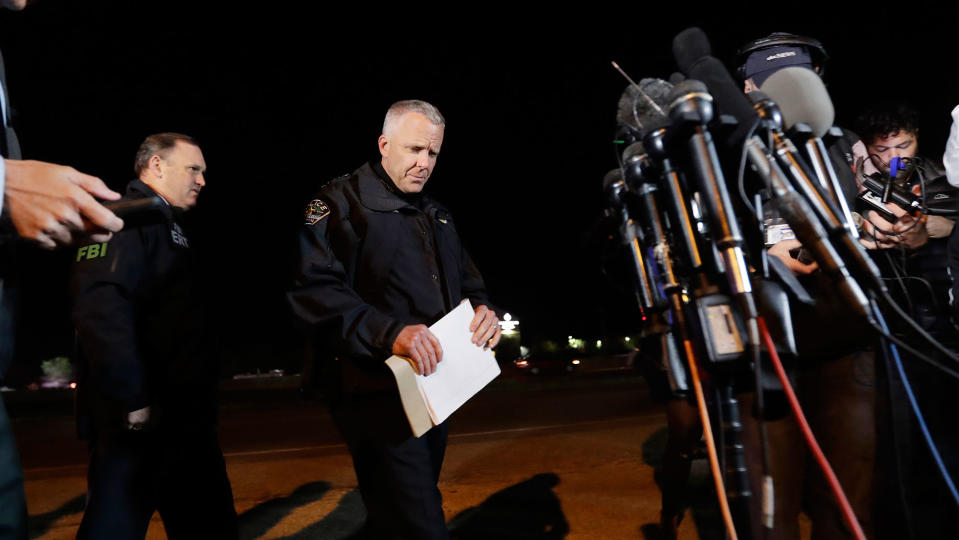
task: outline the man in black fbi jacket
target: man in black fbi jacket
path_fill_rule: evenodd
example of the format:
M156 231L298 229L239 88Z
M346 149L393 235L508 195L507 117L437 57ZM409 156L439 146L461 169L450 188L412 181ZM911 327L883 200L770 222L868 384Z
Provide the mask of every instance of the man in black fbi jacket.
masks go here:
M231 489L215 430L217 369L209 344L190 237L183 224L183 213L194 206L205 183L205 161L197 142L184 134L165 133L148 136L139 148L134 166L140 179L128 183L125 200L161 196L162 201L151 223L121 231L110 241L78 248L72 282L74 298L73 318L77 332L79 371L77 403L79 430L91 448L86 508L77 538L144 539L151 515L158 510L170 538L237 538L237 521Z
M324 367L332 415L350 450L360 490L368 512L366 532L372 538L439 539L449 538L437 485L446 445L448 429L446 421L415 439L404 414L395 384L384 361L393 354L409 357L420 374L431 375L444 352L428 327L467 298L476 312L470 326L475 345L493 348L500 339L498 319L490 307L483 280L462 245L448 210L421 192L436 164L445 131L445 120L433 105L413 100L394 103L388 110L378 142L381 160L365 164L349 176L336 179L324 186L308 206L300 240L301 261L295 286L287 297L296 318L319 337L317 347L328 357Z

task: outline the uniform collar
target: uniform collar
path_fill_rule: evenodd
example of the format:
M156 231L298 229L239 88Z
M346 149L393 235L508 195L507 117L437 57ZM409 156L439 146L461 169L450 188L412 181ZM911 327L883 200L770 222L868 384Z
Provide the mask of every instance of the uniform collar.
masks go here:
M138 178L128 183L126 190L125 197L129 199L135 199L155 196L159 196L165 203L161 208L161 212L169 219L182 215L184 210L180 208L172 206L165 198L148 185Z
M416 208L412 204L396 193L384 183L389 180L381 179L376 173L372 165L368 162L355 172L358 178L360 198L364 206L375 211L392 211L404 208Z

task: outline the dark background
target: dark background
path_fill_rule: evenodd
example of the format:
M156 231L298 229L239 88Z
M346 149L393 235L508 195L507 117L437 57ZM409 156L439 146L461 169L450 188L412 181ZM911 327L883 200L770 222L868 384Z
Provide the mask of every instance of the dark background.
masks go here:
M959 100L959 83L948 38L955 32L956 8L924 13L865 6L860 12L838 11L838 3L787 8L694 9L690 3L654 9L590 3L572 11L519 12L514 8L462 4L455 13L438 13L435 7L411 4L392 11L356 5L348 16L308 3L276 3L244 8L236 3L119 2L43 0L19 13L0 11L0 47L6 60L10 95L25 157L72 165L120 190L132 177L132 156L145 135L162 131L185 132L199 138L210 170L196 213L227 370L296 366L297 339L282 303L295 257L293 247L304 206L318 186L376 156L376 142L385 109L397 99L420 98L435 103L449 120L442 155L427 190L449 206L497 304L520 320L525 339L616 336L637 329L634 302L622 271L603 274L602 254L616 248L601 220L604 203L600 180L616 163L612 147L616 102L626 83L609 65L615 59L633 78L666 77L674 70L671 39L687 26L701 26L711 38L714 54L732 67L738 46L776 30L817 37L831 54L825 78L837 107L837 125L849 126L863 105L880 98L902 99L918 106L922 119L920 152L939 158L950 124L949 112ZM50 254L27 248L21 256L25 280L18 357L28 364L69 352L72 345L66 278L73 251Z

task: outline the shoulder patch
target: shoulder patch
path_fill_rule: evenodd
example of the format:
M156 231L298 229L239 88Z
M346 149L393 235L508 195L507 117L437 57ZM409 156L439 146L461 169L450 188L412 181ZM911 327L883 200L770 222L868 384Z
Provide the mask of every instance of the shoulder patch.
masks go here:
M305 215L306 218L305 225L314 225L321 220L330 214L330 210L327 204L319 199L313 199L306 208Z

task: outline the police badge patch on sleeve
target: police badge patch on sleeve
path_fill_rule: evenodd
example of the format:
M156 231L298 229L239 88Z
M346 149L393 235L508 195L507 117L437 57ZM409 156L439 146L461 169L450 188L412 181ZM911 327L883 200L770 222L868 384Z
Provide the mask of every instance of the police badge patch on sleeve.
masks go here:
M329 207L320 199L314 199L309 204L305 213L306 220L305 225L313 225L329 215L330 211Z

